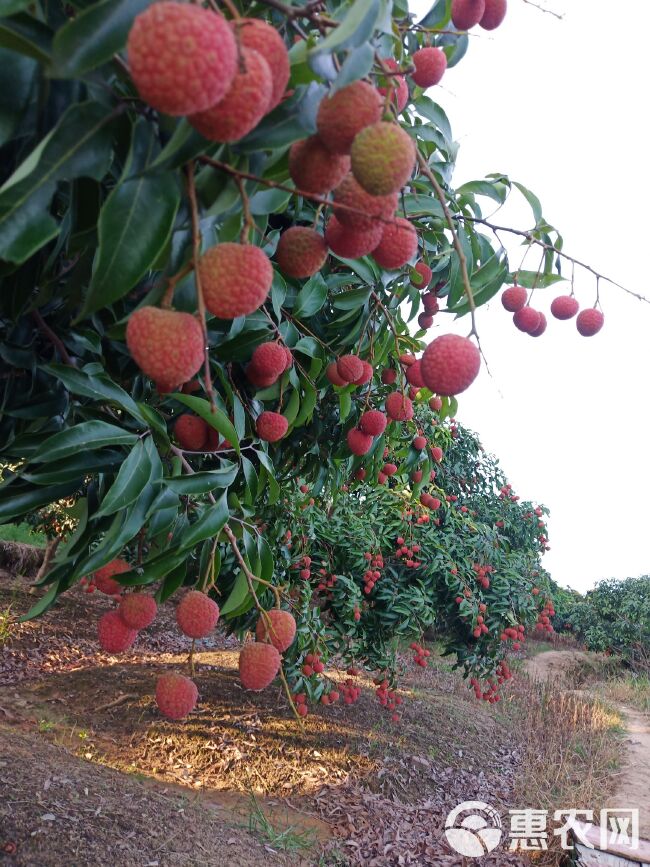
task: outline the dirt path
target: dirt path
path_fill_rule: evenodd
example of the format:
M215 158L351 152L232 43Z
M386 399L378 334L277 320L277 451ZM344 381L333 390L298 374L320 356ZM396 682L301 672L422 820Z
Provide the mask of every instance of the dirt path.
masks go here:
M640 811L640 836L646 840L650 840L650 714L646 714L624 705L614 704L625 719L626 726L625 749L625 761L619 776L617 792L608 800L607 807L638 807ZM568 650L544 652L528 660L526 666L528 673L535 679L544 681L553 679L561 685L567 685L567 678L577 662L590 660L590 654L582 651Z

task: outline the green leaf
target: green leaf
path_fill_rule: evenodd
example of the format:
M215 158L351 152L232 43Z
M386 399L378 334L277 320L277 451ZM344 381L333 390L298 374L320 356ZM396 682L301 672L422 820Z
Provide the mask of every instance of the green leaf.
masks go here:
M106 306L128 293L154 263L168 242L180 200L179 188L172 172L150 175L140 174L157 151L157 139L153 127L143 118L139 118L134 127L131 151L121 181L111 192L102 208L98 222L99 244L91 282L80 318Z
M100 180L105 173L111 156L112 142L110 123L113 118L102 104L86 102L73 105L67 110L41 150L37 149L35 161L33 154L17 169L0 190L0 258L19 264L23 262L59 233L59 225L51 215L49 205L58 181L64 178L89 177ZM25 176L25 162L30 166Z
M330 92L331 94L355 81L364 78L370 71L373 65L375 51L373 46L368 41L366 43L355 49L350 52L342 65L339 73Z
M31 15L21 13L10 17L4 17L0 19L0 46L33 58L42 63L48 64L52 38L52 32L48 26ZM17 11L32 3L13 3L9 0L7 4L9 12L0 12L3 15L10 15L12 11Z
M37 63L34 59L14 52L4 48L0 48L0 146L6 143L12 136L28 104L37 68Z
M293 309L293 315L298 318L307 318L313 315L323 307L328 294L328 287L322 275L319 272L308 280L298 294L295 301Z
M100 510L93 516L96 518L111 514L131 504L140 494L144 487L149 481L151 473L151 463L147 454L142 440L138 440L122 465L114 482L104 498Z
M240 570L235 580L234 585L225 603L220 608L220 616L227 617L237 611L246 601L249 594L248 582L245 574Z
M70 495L77 489L78 485L73 482L50 487L42 486L17 487L6 483L0 486L0 523L12 520L44 505L49 504Z
M150 4L150 0L103 0L83 10L56 32L52 48L52 78L69 78L80 77L90 70L108 61L125 46L127 36L135 17Z
M225 467L217 470L203 471L176 477L164 478L164 484L168 489L178 494L203 494L219 489L227 488L235 480L239 467L235 464L230 464Z
M561 275L550 273L542 273L534 271L518 271L509 276L511 281L517 280L517 283L525 288L532 289L533 287L538 288L547 288L557 283L566 281L568 279Z
M41 444L31 456L31 462L52 462L87 449L96 449L110 445L132 445L137 441L137 436L117 426L97 420L81 423L52 435Z
M339 392L339 409L341 422L344 422L347 418L351 409L351 395L349 390L343 390Z
M512 185L518 189L526 199L530 206L535 220L535 225L539 224L542 219L542 207L540 201L537 196L520 183L513 180Z
M48 365L41 365L40 369L60 380L71 393L84 396L98 402L107 401L116 405L125 410L137 420L146 425L151 423L128 393L112 380L99 364L95 363L86 366L80 370L67 365L53 363Z
M27 613L19 619L19 622L25 622L40 616L51 607L51 605L55 602L59 592L59 582L57 582L37 601Z
M183 535L182 542L182 548L186 550L194 547L205 539L217 537L230 517L226 492L213 505L207 507L198 518Z
M381 7L379 0L355 0L348 7L348 11L341 20L338 27L331 30L327 37L323 38L309 53L310 57L328 52L339 51L346 48L362 45L372 36Z
M170 396L175 400L187 406L206 421L209 425L219 432L225 439L229 440L236 452L240 454L239 438L233 425L225 414L217 408L213 412L208 401L203 399L180 393L175 393Z
M161 604L171 597L183 584L186 576L188 563L187 560L183 560L180 564L170 571L165 577L162 585L156 595L157 601Z

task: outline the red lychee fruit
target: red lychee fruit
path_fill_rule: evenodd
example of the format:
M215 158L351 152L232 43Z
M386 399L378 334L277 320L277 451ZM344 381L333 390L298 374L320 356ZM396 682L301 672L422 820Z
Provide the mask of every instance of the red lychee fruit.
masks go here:
M538 316L540 317L538 326L534 331L530 332L530 336L534 337L538 337L542 335L545 331L547 326L547 322L546 317L541 311Z
M443 456L443 451L441 447L437 446L433 446L431 449L431 455L434 461L438 463L442 462Z
M272 683L280 668L281 662L280 654L273 644L260 642L246 644L242 649L239 658L239 671L241 684L246 689L257 691L262 690Z
M480 352L472 340L453 334L447 334L437 338L426 348L421 361L422 376L425 384L430 390L440 395L451 396L461 393L470 386L478 374L480 367Z
M220 612L217 603L206 594L200 591L192 590L185 594L176 609L176 619L181 632L187 636L195 639L207 637L214 629L218 621Z
M344 382L350 383L362 376L364 371L361 359L357 355L347 354L339 358L337 362L337 370L339 375Z
M155 697L157 706L161 714L171 720L178 720L184 718L195 708L198 698L198 690L195 683L189 678L178 673L168 673L159 677L156 684Z
M351 428L347 434L347 443L350 450L354 455L360 456L366 454L370 449L372 447L373 437L370 435L357 428Z
M94 583L98 590L104 594L113 596L121 592L123 586L111 576L130 571L132 567L128 562L120 558L116 558L96 571L93 576Z
M348 225L343 225L333 214L328 221L325 231L325 242L335 255L348 259L356 259L367 255L373 251L381 240L383 229L383 223L375 219L368 228L353 228Z
M385 414L378 410L369 410L362 414L359 421L359 427L364 433L374 437L382 434L386 428L387 424L387 418Z
M363 372L360 377L352 381L355 385L360 386L370 382L373 376L373 370L372 365L368 362L362 359Z
M390 99L391 105L395 107L397 114L400 114L406 106L409 100L409 92L407 83L404 75L387 75L382 77L386 84L377 88L378 91L384 98L389 90L391 94ZM383 67L395 72L399 69L399 65L394 58L383 58L382 63Z
M263 411L256 421L256 430L258 437L262 440L269 442L275 442L281 439L286 435L288 428L288 421L285 416L275 412L269 411Z
M269 258L260 248L253 245L224 242L216 245L206 251L199 261L198 269L206 305L209 311L220 319L232 319L252 313L264 303L270 289L273 277L273 271Z
M363 129L354 139L351 150L351 166L354 177L364 190L374 196L388 195L399 191L411 176L415 163L416 154L414 140L396 123L381 121Z
M479 22L480 25L483 29L490 30L496 29L501 24L505 17L507 10L507 0L485 0L485 11Z
M477 25L485 13L485 0L452 0L451 13L451 18L454 25L458 30L466 31Z
M191 125L203 136L210 141L223 142L236 142L252 131L267 112L271 101L272 89L271 73L268 64L262 55L252 49L242 48L236 74L226 95L216 104L204 111L190 115L188 119Z
M385 368L382 372L381 376L381 380L383 384L387 385L394 384L397 378L397 371L392 368Z
M318 194L325 194L336 188L350 170L350 157L346 155L340 155L334 154L326 148L318 136L314 135L305 140L298 141L291 146L289 154L289 173L297 188L309 193Z
M259 617L256 627L256 636L258 641L263 642L269 642L281 653L288 649L293 642L296 632L296 623L292 614L286 610L272 609L266 613L271 626L263 615Z
M442 78L447 67L447 59L443 50L436 47L426 47L418 50L412 55L412 59L415 69L411 76L414 82L419 86L423 88L427 88L438 84Z
M425 383L422 375L421 364L421 360L417 360L405 370L405 374L406 378L410 385L414 386L416 388L421 388L425 386Z
M386 412L389 418L395 421L406 421L412 419L414 411L411 400L400 392L393 392L386 398L385 403Z
M425 312L418 314L418 325L422 330L426 330L433 325L434 317L430 315Z
M365 469L364 468L360 468L355 472L354 477L355 479L361 481L365 480L367 473Z
M427 439L423 436L419 435L414 438L412 442L414 448L419 451L423 450L427 444Z
M374 196L365 191L350 172L341 182L334 191L334 213L340 223L356 230L364 229L369 230L380 223L383 231L386 222L394 213L398 204L397 194L393 193L383 196ZM354 208L354 211L346 208Z
M415 264L413 271L416 273L411 273L411 284L418 288L423 289L427 287L431 281L432 277L432 271L428 265L422 261L420 261Z
M159 391L172 391L193 377L204 363L204 337L200 323L195 317L187 313L165 310L150 306L146 306L136 310L129 318L126 329L126 343L131 355L141 370L155 382Z
M423 471L418 469L412 472L410 477L412 482L416 484L420 483L423 477Z
M250 383L257 388L262 389L267 388L277 381L278 377L274 374L265 374L263 373L251 364L249 364L245 369L246 376Z
M317 128L319 137L323 143L333 154L349 154L355 136L365 127L378 122L381 118L382 108L381 96L373 86L363 81L357 81L322 99L317 113Z
M425 312L430 315L435 315L439 310L439 304L437 296L432 292L427 292L422 296L422 300Z
M246 369L247 378L257 385L267 386L275 382L286 369L287 361L285 347L275 342L271 341L257 346L253 352L250 363Z
M110 653L117 653L122 652L131 647L137 636L137 630L129 627L122 619L118 610L112 610L105 613L98 622L98 633L99 643L102 649Z
M236 29L236 35L240 45L258 52L264 59L269 67L272 84L272 91L268 111L276 107L284 95L290 74L290 63L287 49L277 29L261 19L253 18L243 18L231 22L231 26Z
M208 431L208 425L201 417L187 413L180 416L174 424L174 434L178 442L182 449L192 451L202 451L207 441Z
M602 312L593 308L582 310L578 315L576 321L576 326L579 333L583 336L587 337L592 336L600 331L604 324L604 316Z
M327 365L326 372L326 376L331 383L336 386L340 387L344 386L348 384L340 375L338 372L337 362L332 362Z
M312 276L320 270L327 258L328 250L323 236L312 228L295 226L286 230L280 237L276 251L276 259L280 268L286 275L296 278L304 278Z
M418 244L418 239L416 231L412 224L405 218L399 217L385 225L381 240L372 253L373 258L382 267L389 270L398 269L407 263L417 252Z
M159 2L151 5L136 17L128 37L127 48L130 73L141 97L155 109L174 116L187 115L207 109L222 99L228 91L236 71L237 49L234 36L227 22L221 15L200 6L177 2Z
M392 463L387 463L383 465L382 471L385 475L389 477L396 474L398 469L396 465Z
M435 412L439 412L442 407L442 399L437 396L433 396L429 401L429 407Z
M145 629L152 623L155 618L157 610L157 605L155 599L150 595L143 593L131 593L122 597L118 609L118 613L123 621L129 628L137 630Z
M527 298L527 290L521 286L515 285L508 288L502 293L501 299L503 307L510 312L516 312L523 308L526 304Z
M290 369L294 364L294 360L293 355L290 349L286 346L283 347L285 353L286 361L284 370L286 371Z
M540 320L540 313L529 306L525 306L514 313L513 320L516 327L522 332L530 334L538 328Z
M565 295L556 297L553 301L550 309L553 316L560 320L569 320L575 316L579 309L579 304L576 298L572 296Z

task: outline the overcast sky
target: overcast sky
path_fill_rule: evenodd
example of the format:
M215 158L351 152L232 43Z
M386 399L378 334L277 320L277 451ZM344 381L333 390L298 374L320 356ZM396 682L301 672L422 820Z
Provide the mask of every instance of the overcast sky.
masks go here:
M477 27L466 56L429 94L447 110L460 151L454 185L500 171L530 187L541 198L545 217L564 235L564 250L631 289L650 297L646 251L647 203L650 199L647 91L650 74L646 37L650 29L650 3L636 0L539 0L565 17L561 21L520 0L509 0L508 17L499 29L489 34ZM560 322L549 316L549 304L565 284L536 293L533 305L545 311L550 323L545 335L537 340L517 332L498 298L478 312L478 328L493 377L483 369L474 386L460 398L459 420L479 433L485 446L496 454L519 495L548 505L551 550L544 563L559 583L585 591L601 578L650 574L650 470L648 466L648 376L650 372L650 307L601 282L601 299L606 319L603 331L589 339L578 336L574 321ZM532 222L527 204L512 199L493 219L500 224L529 228ZM582 306L593 306L596 286L593 276L576 269L576 292ZM451 326L451 317L443 318L442 329L468 333L468 319ZM519 265L520 250L513 241L511 267ZM418 1L411 7L421 14L431 5ZM525 268L538 267L531 251Z

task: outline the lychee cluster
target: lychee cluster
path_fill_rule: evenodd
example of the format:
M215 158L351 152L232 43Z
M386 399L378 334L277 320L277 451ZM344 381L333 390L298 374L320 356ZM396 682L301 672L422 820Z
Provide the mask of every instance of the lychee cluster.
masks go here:
M555 610L552 602L548 599L545 603L543 608L538 616L536 627L537 631L543 631L551 634L554 630L551 621L551 617L555 616Z
M258 388L265 388L275 383L280 376L293 365L293 355L287 347L275 342L269 342L258 345L254 350L250 361L246 369L246 376L253 385Z
M504 290L501 296L502 304L506 310L513 313L513 322L519 330L534 337L539 337L546 331L547 321L545 314L531 307L528 303L528 297L527 290L516 284ZM556 297L551 304L550 311L554 318L563 321L569 320L576 316L576 328L581 336L593 336L601 330L604 324L604 314L595 307L579 312L579 304L576 298L571 294Z
M377 582L381 577L381 571L384 567L384 561L381 553L364 552L364 558L368 563L368 567L364 573L363 577L364 585L364 594L369 595Z
M478 24L484 29L490 31L496 29L504 20L507 10L507 0L452 0L451 13L452 22L457 29L464 31L469 30Z
M409 647L415 654L413 659L414 663L422 667L427 667L428 663L427 661L430 656L430 651L423 646L416 642L412 642Z
M503 642L512 641L512 649L516 651L521 648L521 644L525 642L525 628L523 624L518 624L520 625L506 627L502 632L499 639Z
M374 680L376 688L376 696L381 707L385 708L391 715L391 721L395 723L399 721L399 715L396 710L402 703L402 698L396 694L395 690L390 688L389 681L385 678L379 677Z
M147 594L138 592L122 595L118 608L107 612L98 620L98 637L101 648L110 653L120 653L125 651L133 645L139 631L148 627L154 621L157 611L157 605L154 598ZM115 580L108 577L109 582Z

